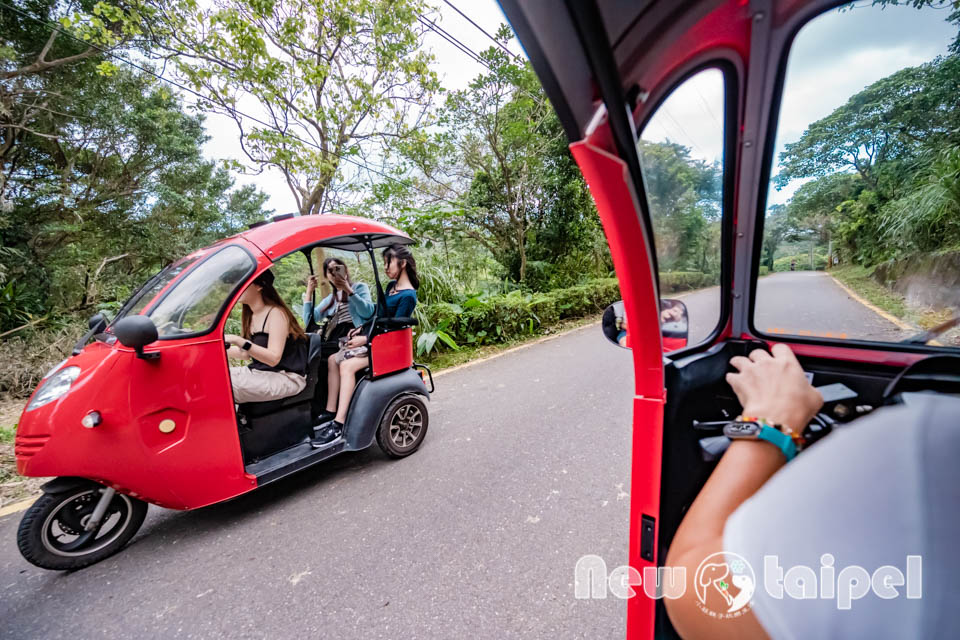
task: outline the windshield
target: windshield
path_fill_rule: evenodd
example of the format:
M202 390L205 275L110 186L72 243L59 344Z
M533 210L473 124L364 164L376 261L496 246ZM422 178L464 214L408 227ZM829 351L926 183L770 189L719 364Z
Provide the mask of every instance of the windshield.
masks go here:
M146 306L171 282L196 262L203 254L194 254L185 257L169 265L154 276L139 290L134 294L117 315L117 319L127 315L140 315Z
M245 250L236 246L228 246L200 263L175 284L147 314L157 327L160 338L176 338L209 330L213 326L230 296L255 268L255 261ZM182 272L189 264L176 273Z

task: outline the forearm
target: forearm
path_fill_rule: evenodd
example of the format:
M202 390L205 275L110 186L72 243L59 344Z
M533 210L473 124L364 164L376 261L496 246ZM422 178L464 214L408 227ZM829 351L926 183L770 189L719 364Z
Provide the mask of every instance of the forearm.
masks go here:
M756 492L786 462L783 454L770 443L739 441L732 443L685 516L672 542L665 565L673 568L684 567L686 575L686 588L682 597L665 601L668 614L678 633L686 640L708 639L712 640L762 638L767 637L753 613L729 620L718 620L705 615L697 606L695 578L699 565L712 554L724 551L723 530L727 519L739 506Z
M241 352L245 354L244 358L252 358L269 366L274 366L279 363L282 356L282 349L278 352L255 344L251 344L250 348Z
M721 539L726 520L742 503L756 492L786 461L784 455L771 443L741 440L732 442L685 516L671 544L669 557L679 556L706 541Z
M349 304L351 311L355 318L359 318L361 321L365 321L373 315L375 308L370 295L368 287L357 284L349 298Z

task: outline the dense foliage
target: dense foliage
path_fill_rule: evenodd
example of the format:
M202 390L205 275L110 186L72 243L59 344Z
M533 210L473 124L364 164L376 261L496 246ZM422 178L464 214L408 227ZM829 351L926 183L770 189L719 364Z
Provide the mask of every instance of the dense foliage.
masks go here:
M259 217L265 197L251 188L232 190L233 181L227 169L203 157L201 148L205 140L202 117L188 113L179 99L154 77L129 67L103 71L103 52L9 11L2 15L3 41L0 56L6 76L0 84L0 100L12 107L0 111L0 234L3 243L0 258L0 332L40 318L56 319L72 312L86 312L102 304L115 305L152 273L174 259ZM33 11L45 20L58 18L60 4L52 2L33 4Z
M251 187L235 188L231 172L280 169L291 189L291 208L305 215L335 212L374 217L396 224L415 237L421 277L418 348L422 352L499 342L547 331L560 320L596 313L619 296L607 245L589 192L570 154L562 128L530 65L494 45L479 55L486 69L460 91L443 91L422 38L435 15L423 0L215 0L211 2L131 0L125 2L28 0L0 11L0 335L12 363L0 372L0 390L26 392L48 365L60 359L95 310L115 311L138 285L172 261L267 216L264 195ZM719 274L719 168L691 158L689 149L672 143L641 145L654 212L664 293L712 285ZM205 157L204 113L224 114L234 120L246 160L213 161ZM308 272L303 259L282 261L276 268L280 293L297 309ZM356 278L372 284L372 271L366 258L346 257ZM496 35L504 43L511 35L505 26Z
M960 53L953 53L916 67L905 68L866 87L826 117L811 124L797 142L787 145L780 158L781 169L775 184L782 186L795 179L807 179L785 206L770 209L765 225L764 264L774 270L793 248L783 243L803 241L809 248L808 254L831 255L837 260L872 267L889 260L960 248L960 110L956 101L960 93Z

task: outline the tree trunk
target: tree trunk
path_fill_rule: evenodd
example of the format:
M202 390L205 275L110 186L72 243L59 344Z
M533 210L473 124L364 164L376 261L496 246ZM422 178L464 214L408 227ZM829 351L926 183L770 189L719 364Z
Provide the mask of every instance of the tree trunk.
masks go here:
M520 262L519 283L525 283L525 278L527 262L527 258L525 250L524 234L521 229L518 235L518 248L520 256Z

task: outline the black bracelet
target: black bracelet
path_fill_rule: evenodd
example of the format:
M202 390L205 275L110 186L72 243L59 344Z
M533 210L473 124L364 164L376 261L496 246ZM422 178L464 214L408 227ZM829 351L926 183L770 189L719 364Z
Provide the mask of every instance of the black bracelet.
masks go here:
M242 348L242 350L248 351L252 347L252 343L248 340L246 341L245 341L241 348Z

